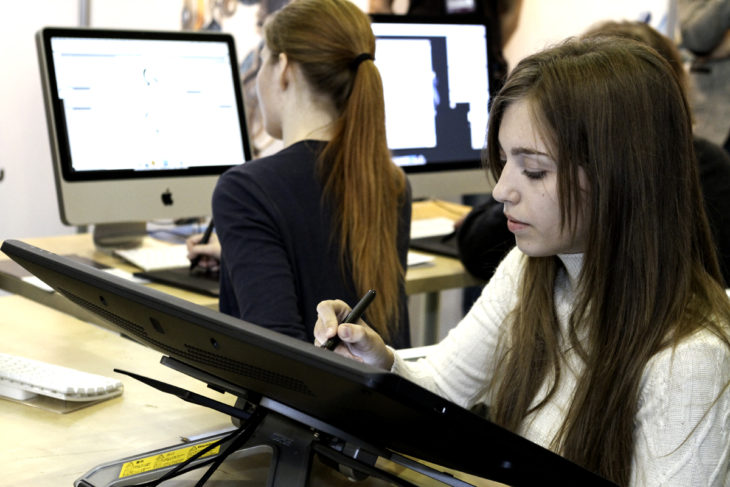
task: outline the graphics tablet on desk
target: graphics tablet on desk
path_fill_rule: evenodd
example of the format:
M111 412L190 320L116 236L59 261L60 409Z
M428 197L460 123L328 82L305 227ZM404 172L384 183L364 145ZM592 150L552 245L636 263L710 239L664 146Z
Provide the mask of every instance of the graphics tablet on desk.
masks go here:
M191 273L189 266L140 272L133 274L137 277L148 279L152 281L211 296L218 297L220 293L219 273Z
M459 258L457 238L455 232L447 235L440 235L416 238L412 238L409 245L413 249L437 254L455 258Z
M385 458L415 470L406 456L511 485L607 486L612 484L562 457L483 418L395 374L347 359L335 353L132 282L117 277L18 241L6 240L2 245L3 252L68 298L108 322L108 326L164 355L162 362L209 384L216 390L234 394L258 415L285 419L307 443L299 454L282 457L284 462L300 462L296 468L308 470L313 450L377 471L376 458ZM289 431L281 430L274 440L276 448L288 446ZM461 486L465 483L437 470L431 472L451 479L446 484ZM120 367L135 368L120 357ZM402 480L395 485L414 485ZM250 426L255 433L259 423Z

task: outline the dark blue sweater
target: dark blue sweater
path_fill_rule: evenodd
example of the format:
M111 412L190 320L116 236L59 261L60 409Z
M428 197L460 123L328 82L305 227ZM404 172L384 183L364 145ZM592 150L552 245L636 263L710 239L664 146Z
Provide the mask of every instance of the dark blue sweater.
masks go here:
M341 299L353 306L360 297L356 293L349 269L341 269L339 262L338 238L332 239L332 212L322 200L321 186L316 177L316 155L324 146L323 142L303 141L286 148L274 155L251 161L231 169L221 176L213 195L213 216L222 248L220 298L220 310L225 313L294 337L313 342L313 328L317 318L316 305L324 299ZM410 191L400 210L398 234L398 252L402 265L406 266L411 215ZM391 343L398 349L410 345L406 294L403 282L400 296L398 334ZM362 238L378 238L371 235Z

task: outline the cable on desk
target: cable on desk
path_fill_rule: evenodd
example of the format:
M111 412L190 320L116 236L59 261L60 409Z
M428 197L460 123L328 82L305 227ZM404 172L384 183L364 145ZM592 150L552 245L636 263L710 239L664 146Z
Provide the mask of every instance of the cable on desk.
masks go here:
M236 436L228 447L216 457L213 460L212 464L201 478L194 487L202 487L206 482L223 462L231 454L239 450L250 439L257 427L263 420L267 411L257 407L247 422L246 427Z
M130 484L129 487L156 487L163 482L201 467L212 464L215 459L214 457L194 466L189 466L192 462L213 449L233 439L238 435L245 431L247 424L243 425L219 440L209 445L175 467L165 474L157 479L151 481L135 484Z
M237 450L248 441L263 420L267 411L261 408L254 408L250 414L241 410L213 400L201 395L158 380L120 369L114 369L115 372L127 375L165 393L171 394L191 403L204 406L229 415L236 418L245 420L240 427L221 439L216 441L179 464L156 480L130 485L130 487L155 487L165 481L199 468L210 465L210 467L196 484L196 487L202 486L229 455ZM223 451L213 458L205 460L194 466L189 465L206 453L228 441L232 442Z
M209 445L178 465L168 472L157 479L147 482L136 484L132 484L128 487L156 487L162 483L170 479L209 465L208 469L194 486L196 487L202 487L228 456L237 451L249 440L265 416L267 411L258 407L247 420L238 428L223 438ZM191 463L209 451L229 441L231 442L221 453L214 457L196 465L191 465Z

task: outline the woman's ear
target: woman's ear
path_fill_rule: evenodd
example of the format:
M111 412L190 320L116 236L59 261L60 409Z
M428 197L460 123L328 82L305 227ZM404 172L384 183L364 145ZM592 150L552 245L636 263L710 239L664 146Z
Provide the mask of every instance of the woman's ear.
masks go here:
M278 74L278 82L282 90L286 89L291 81L292 73L292 66L286 54L282 52L278 57L278 61L277 65L279 69Z

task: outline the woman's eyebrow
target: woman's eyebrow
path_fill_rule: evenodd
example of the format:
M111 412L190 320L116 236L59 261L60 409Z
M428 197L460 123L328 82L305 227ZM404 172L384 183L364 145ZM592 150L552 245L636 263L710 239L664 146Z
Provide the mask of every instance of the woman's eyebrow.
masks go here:
M551 157L547 153L531 148L525 147L513 147L510 151L510 155L536 155L540 156Z

